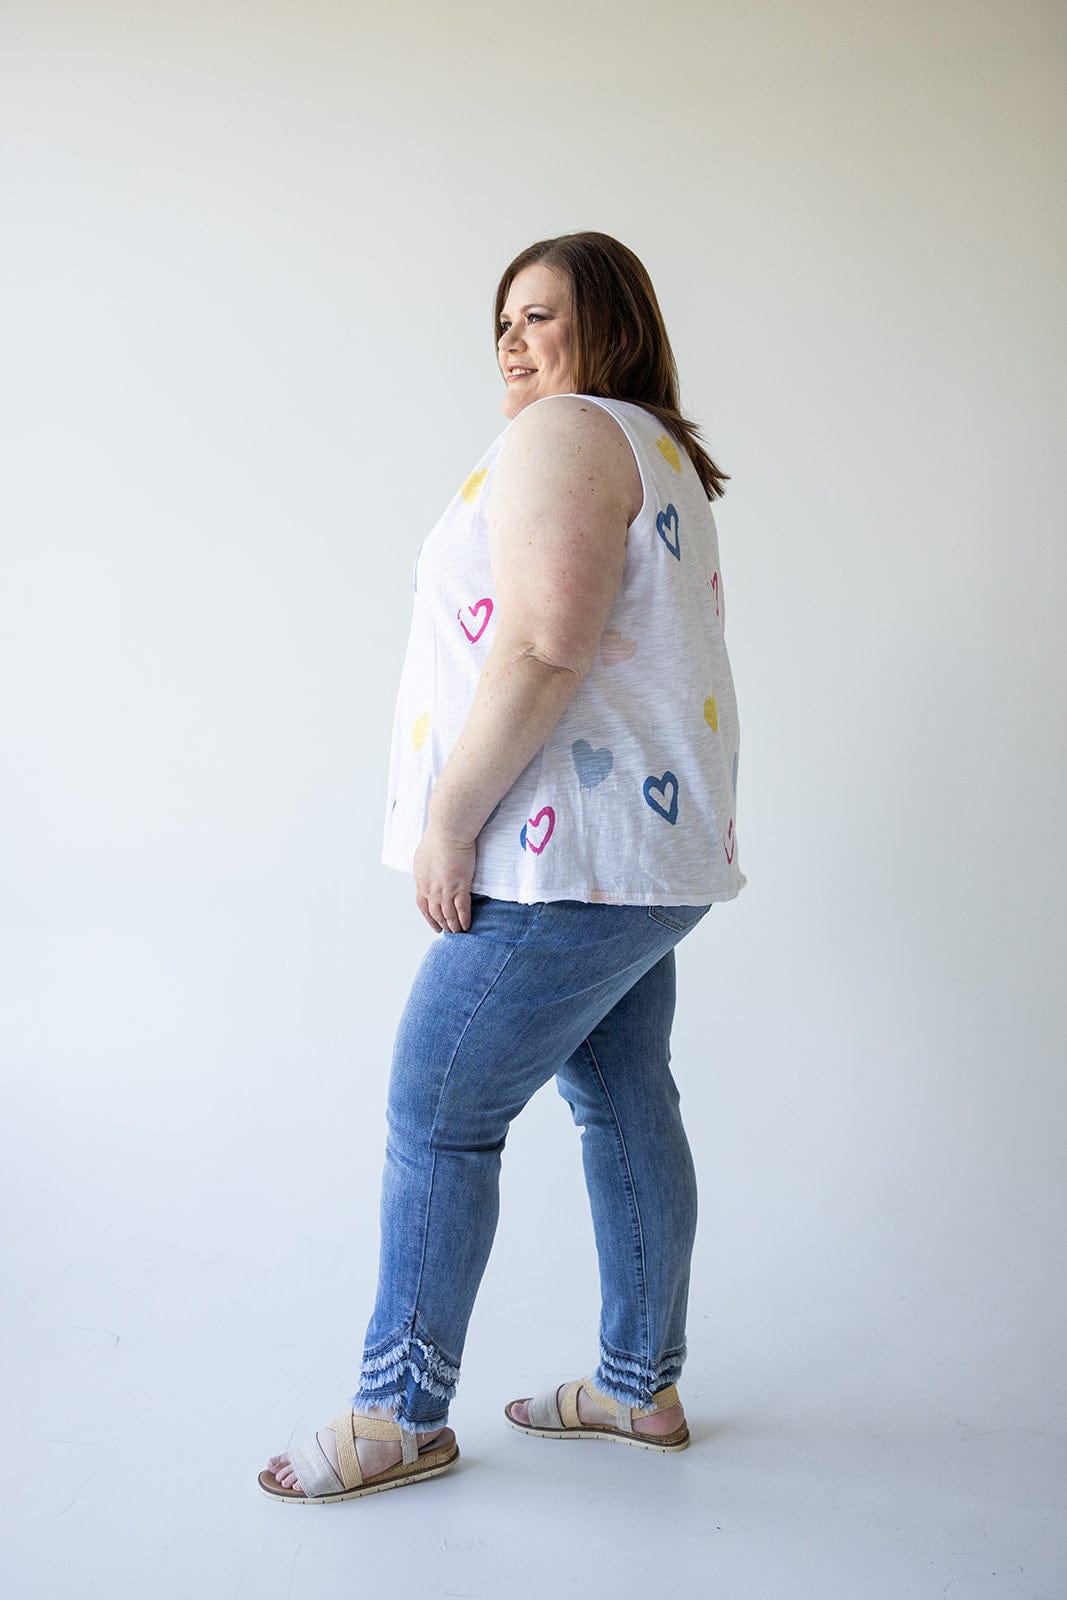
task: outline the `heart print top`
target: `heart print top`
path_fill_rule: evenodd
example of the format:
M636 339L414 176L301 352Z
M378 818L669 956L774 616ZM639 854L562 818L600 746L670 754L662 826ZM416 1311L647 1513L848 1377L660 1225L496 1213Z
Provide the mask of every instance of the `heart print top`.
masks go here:
M472 892L525 904L562 899L622 904L703 904L734 899L748 881L740 870L736 813L739 731L734 685L724 637L724 598L715 521L692 461L652 413L633 403L586 396L614 416L633 448L644 488L643 508L628 529L624 576L594 664L553 731L490 815L479 834ZM488 555L488 505L493 469L506 427L466 479L422 545L416 560L414 610L394 718L382 860L407 873L426 826L430 793L466 721L496 625L494 583Z

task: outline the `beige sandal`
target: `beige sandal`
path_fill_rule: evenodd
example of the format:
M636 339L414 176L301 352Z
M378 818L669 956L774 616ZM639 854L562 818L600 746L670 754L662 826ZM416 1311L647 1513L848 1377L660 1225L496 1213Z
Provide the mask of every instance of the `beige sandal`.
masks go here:
M444 1473L460 1458L453 1432L449 1429L419 1449L415 1435L388 1418L372 1417L356 1413L349 1407L331 1425L335 1429L340 1475L335 1471L315 1435L289 1451L290 1464L303 1488L299 1490L282 1487L268 1468L258 1474L260 1488L272 1497L304 1504L323 1504L365 1496ZM400 1441L403 1460L386 1470L365 1479L359 1464L355 1439L359 1438Z
M509 1425L519 1431L539 1437L556 1439L571 1438L609 1439L620 1443L663 1452L686 1449L690 1441L689 1429L685 1423L673 1432L658 1436L635 1433L633 1420L680 1404L677 1389L673 1384L655 1394L651 1406L636 1408L615 1400L597 1389L591 1378L585 1377L545 1391L533 1398L509 1402L504 1413ZM582 1387L599 1406L616 1411L617 1425L586 1423L580 1420L578 1409L578 1393ZM522 1423L511 1415L511 1406L523 1403L528 1405L529 1422Z

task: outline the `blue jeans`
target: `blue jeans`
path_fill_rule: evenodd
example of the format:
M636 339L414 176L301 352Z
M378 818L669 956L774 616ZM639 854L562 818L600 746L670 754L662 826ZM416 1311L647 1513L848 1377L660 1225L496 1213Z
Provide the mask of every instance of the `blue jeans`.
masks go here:
M553 1074L579 1125L599 1266L602 1303L596 1385L608 1395L640 1408L679 1377L685 1354L685 1323L697 1204L693 1165L669 1061L675 993L674 945L705 916L708 906L623 906L570 901L523 904L475 895L469 932L439 936L421 963L399 1025L389 1085L387 1146L382 1189L379 1284L353 1405L389 1407L402 1428L427 1430L444 1425L456 1389L467 1326L496 1231L501 1156L510 1122Z

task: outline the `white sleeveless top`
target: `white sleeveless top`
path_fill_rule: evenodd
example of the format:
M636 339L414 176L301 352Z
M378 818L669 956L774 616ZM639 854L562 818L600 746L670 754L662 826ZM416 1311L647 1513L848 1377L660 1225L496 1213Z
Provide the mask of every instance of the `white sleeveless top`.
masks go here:
M558 724L491 814L478 836L472 892L524 903L564 899L625 904L702 904L733 899L748 882L739 867L736 808L740 726L723 631L724 599L715 521L692 461L654 415L633 403L584 396L615 416L633 448L645 492L641 511L629 528L623 579L594 665ZM383 862L407 873L426 827L430 793L465 723L496 626L494 583L488 555L488 503L494 465L506 427L469 475L420 549L415 566L414 611L393 724Z

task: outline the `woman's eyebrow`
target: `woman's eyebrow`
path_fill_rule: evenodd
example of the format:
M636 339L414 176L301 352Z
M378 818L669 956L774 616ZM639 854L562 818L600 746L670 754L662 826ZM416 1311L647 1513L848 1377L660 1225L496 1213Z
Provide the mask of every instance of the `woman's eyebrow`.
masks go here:
M536 308L540 308L550 312L553 309L548 302L533 302L519 308L520 313L526 313ZM507 311L505 307L501 312L501 317L507 316Z

